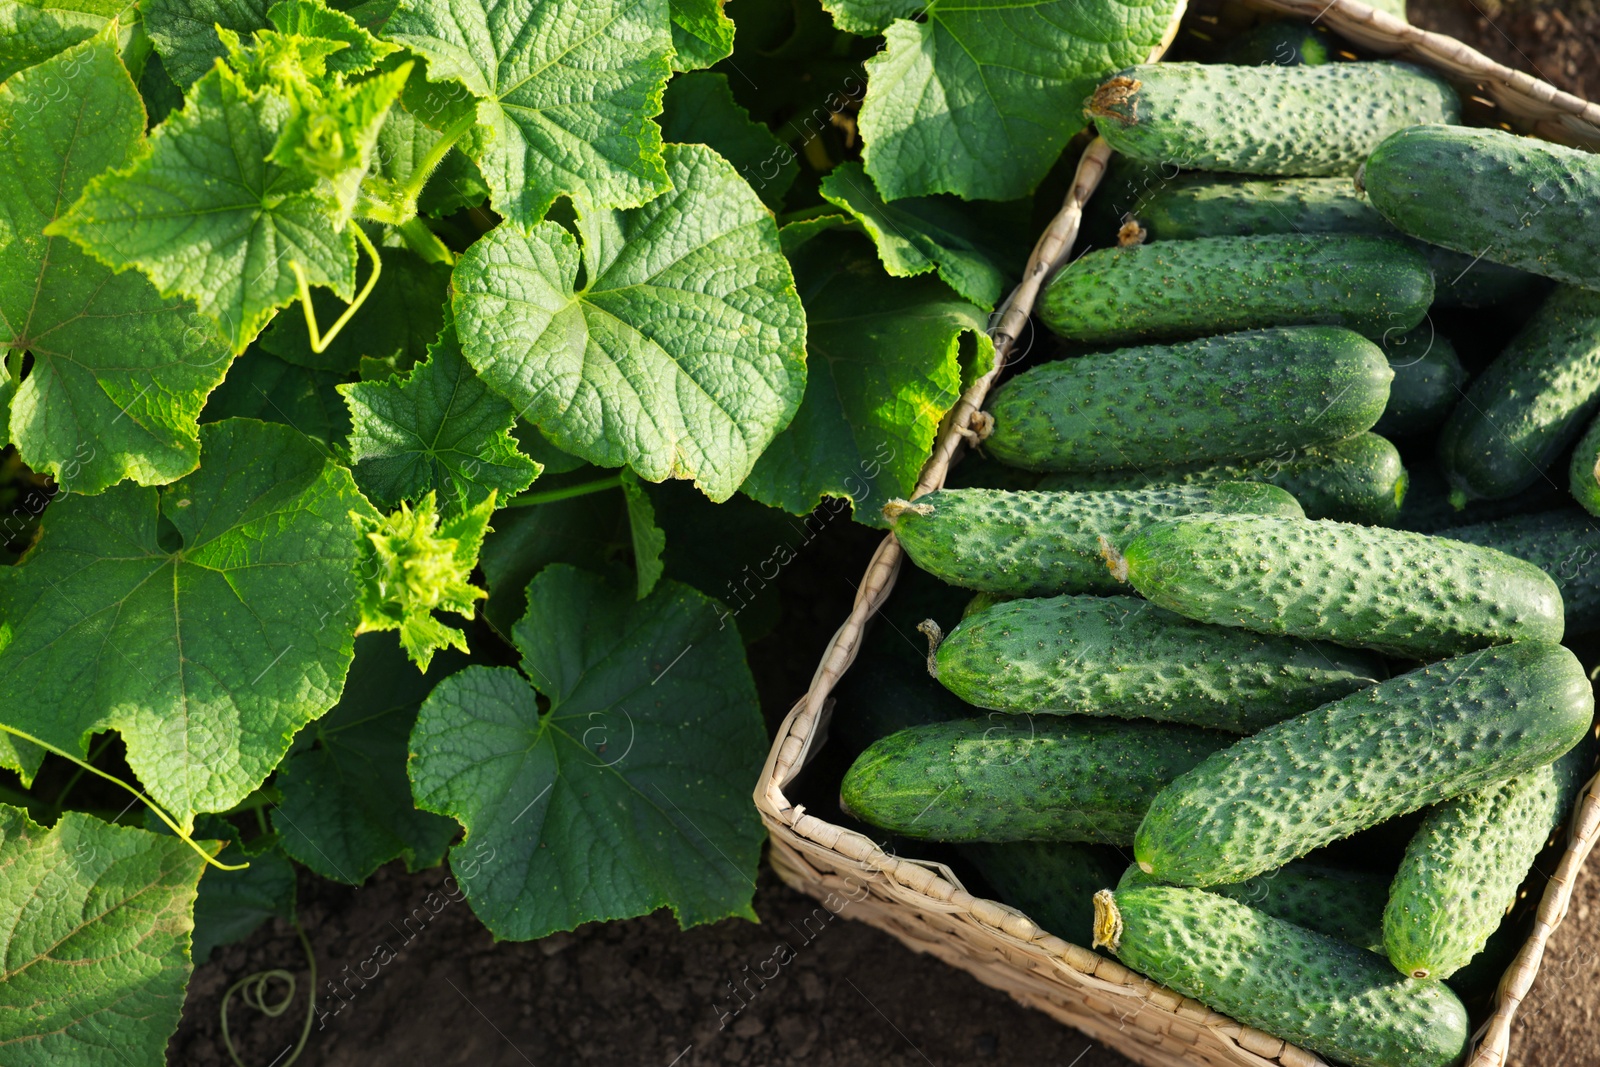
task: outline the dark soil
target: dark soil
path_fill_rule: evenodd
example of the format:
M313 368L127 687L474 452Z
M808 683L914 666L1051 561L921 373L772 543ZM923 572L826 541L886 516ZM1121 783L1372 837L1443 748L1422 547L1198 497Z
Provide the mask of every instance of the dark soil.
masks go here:
M318 1013L299 1063L314 1067L354 1065L631 1065L679 1067L710 1063L850 1067L984 1063L1004 1067L1118 1067L1129 1062L1085 1037L862 924L835 919L764 871L754 900L761 924L732 920L682 933L665 913L625 922L594 924L537 942L496 944L464 903L444 896L445 869L411 874L391 864L358 890L305 876L301 886L301 919L318 954ZM1600 883L1591 866L1579 883L1569 919L1550 943L1539 980L1519 1016L1511 1063L1517 1067L1600 1067ZM1600 12L1588 6L1482 8L1469 0L1412 0L1413 21L1452 34L1501 61L1591 99L1600 98ZM873 537L846 534L837 588L784 590L787 610L804 612L752 647L751 657L769 720L778 717L804 688L823 643L843 614ZM197 969L169 1061L177 1066L225 1067L228 1063L217 1013L227 986L251 972L284 967L304 977L304 956L291 926L276 921ZM287 1060L303 1020L304 986L295 1005L278 1018L263 1017L234 997L229 1026L246 1067L277 1067Z

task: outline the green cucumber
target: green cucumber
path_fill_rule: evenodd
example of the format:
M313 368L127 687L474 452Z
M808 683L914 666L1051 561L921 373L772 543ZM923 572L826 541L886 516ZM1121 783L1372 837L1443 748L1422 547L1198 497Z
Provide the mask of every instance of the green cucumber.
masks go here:
M1391 135L1372 151L1360 179L1374 207L1399 229L1431 243L1580 286L1600 289L1600 226L1596 225L1596 204L1600 202L1600 155L1496 129L1431 124L1414 126Z
M910 727L871 744L853 763L841 783L841 805L853 817L906 837L961 842L1068 841L1129 845L1151 799L1169 782L1233 740L1230 735L1185 727L1081 718L999 716Z
M1055 842L1017 842L1009 843L976 843L957 846L957 851L975 867L1002 902L1020 909L1041 927L1075 944L1083 944L1092 937L1094 892L1114 884L1126 860L1108 846Z
M1396 974L1381 956L1284 921L1226 897L1196 889L1149 885L1098 893L1094 899L1096 944L1107 944L1123 963L1168 987L1244 1023L1354 1067L1447 1067L1460 1059L1469 1038L1468 1013L1454 993L1440 982L1419 982Z
M1170 784L1151 803L1135 839L1135 858L1141 868L1164 882L1200 886L1241 881L1280 866L1319 847L1397 816L1467 793L1550 762L1571 749L1589 732L1595 696L1582 664L1564 646L1542 641L1527 641L1479 651L1419 668L1265 729L1212 756Z
M1238 65L1316 66L1329 62L1333 53L1348 47L1326 28L1298 20L1288 19L1258 25L1238 35L1231 40L1220 58L1221 62Z
M1459 119L1460 100L1446 81L1417 67L1393 62L1340 63L1296 67L1179 63L1146 64L1123 70L1099 87L1085 105L1085 113L1114 150L1140 160L1171 160L1186 169L1265 175L1353 175L1374 148L1397 130L1423 123L1454 122Z
M1600 292L1564 286L1551 295L1501 354L1471 386L1442 429L1438 444L1439 457L1457 500L1509 497L1532 485L1583 432L1587 422L1600 407Z
M1369 428L1383 414L1393 373L1379 348L1350 330L1324 327L1301 327L1242 332L1166 346L1139 346L1048 363L1022 373L999 388L988 405L995 424L985 448L1001 462L1032 470L1085 471L1171 465L1175 457L1195 461L1271 455L1289 449L1339 440Z
M1289 493L1275 486L1252 483L1224 483L1220 485L1085 493L1060 493L977 489L937 490L913 502L893 501L883 511L906 554L919 568L954 586L1013 596L1043 596L1062 593L1119 591L1120 585L1108 572L1100 548L1101 537L1120 541L1153 521L1193 512L1276 514L1302 518L1304 511Z
M1389 331L1411 329L1422 321L1434 296L1433 274L1424 256L1403 239L1368 235L1270 234L1258 236L1206 237L1092 251L1073 261L1049 282L1037 305L1041 322L1066 339L1087 342L1119 342L1151 337L1197 336L1277 326L1318 325L1343 327L1377 338Z
M1585 633L1600 629L1600 520L1582 510L1571 506L1552 511L1516 515L1476 524L1440 529L1437 536L1493 548L1537 566L1551 577L1562 594L1566 634Z
M1398 971L1414 978L1445 978L1457 972L1482 950L1516 900L1517 891L1553 832L1565 821L1579 788L1591 773L1595 754L1590 744L1580 744L1554 762L1446 801L1429 812L1412 840L1391 886L1382 926L1385 952Z
M1383 953L1383 917L1389 894L1390 878L1378 874L1327 866L1306 861L1297 861L1241 882L1208 887L1207 891L1233 899L1264 914L1371 951ZM1128 866L1116 886L1119 890L1136 886L1161 884L1136 865Z
M938 645L933 664L939 681L969 704L998 711L1143 718L1246 734L1375 683L1388 674L1380 657L1323 643L1262 635L1194 622L1134 597L1063 596L1009 601L964 619Z
M1600 419L1596 419L1581 438L1572 458L1569 470L1569 482L1572 495L1583 508L1593 515L1600 516Z
M1563 634L1563 606L1557 584L1537 566L1495 550L1429 535L1342 523L1257 516L1194 515L1177 517L1147 527L1121 550L1122 560L1112 560L1139 593L1160 606L1201 621L1379 650L1400 657L1427 659L1521 639L1560 640Z
M1041 490L1094 491L1214 484L1231 481L1259 481L1276 485L1295 497L1308 517L1388 526L1396 522L1408 493L1409 477L1396 447L1387 439L1370 432L1327 444L1294 449L1272 456L1184 466L1049 475L1038 483Z
M1468 375L1451 342L1434 331L1430 322L1412 330L1384 338L1382 345L1394 374L1388 403L1374 431L1385 436L1407 436L1433 432L1447 419L1460 397Z
M1519 494L1500 500L1472 500L1458 508L1451 498L1450 486L1437 462L1422 455L1408 470L1410 481L1398 519L1386 525L1422 533L1436 533L1447 528L1480 523L1509 516L1558 508L1566 502L1566 494L1550 481L1542 479Z

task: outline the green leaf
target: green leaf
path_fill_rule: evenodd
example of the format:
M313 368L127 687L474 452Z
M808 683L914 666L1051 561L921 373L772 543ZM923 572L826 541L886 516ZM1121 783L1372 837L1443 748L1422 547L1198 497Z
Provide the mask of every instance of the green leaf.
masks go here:
M1031 0L973 3L962 0L824 0L840 27L864 35L884 32L888 48L868 63L867 94L859 116L866 168L886 200L945 192L969 199L1011 200L1026 196L1046 174L1071 137L1084 128L1083 101L1107 74L1150 58L1184 10L1182 0Z
M233 841L218 855L219 862L231 865L248 862L246 869L231 871L207 867L202 875L194 908L193 958L196 964L206 963L214 949L246 938L263 923L275 917L293 921L296 911L296 876L292 863L276 847L251 856L237 842L238 832L230 823L214 815L197 820L197 833L207 837L226 839Z
M189 946L200 859L184 841L135 828L111 826L82 813L69 812L49 831L31 821L18 809L0 806L0 952L6 979L0 983L0 1042L7 1067L121 1067L162 1062L169 1037L176 1029L191 969Z
M314 370L286 362L254 345L235 361L223 383L212 393L201 416L202 423L214 423L230 418L245 418L287 425L327 447L345 438L351 429L348 409L336 389L345 377L333 372Z
M686 586L665 581L643 602L628 588L562 564L543 570L528 589L529 611L514 632L526 676L511 668L470 667L442 682L424 704L412 737L411 779L418 805L461 820L469 837L452 851L452 865L476 914L498 938L529 940L585 922L638 916L668 906L684 928L734 915L754 919L750 904L763 831L749 800L767 746L756 694L734 627L719 628L716 604ZM541 715L536 689L550 701Z
M494 527L481 548L480 563L491 594L483 614L500 635L508 637L514 624L526 611L525 592L531 580L550 563L565 562L592 571L604 571L615 558L624 557L631 542L631 527L621 493L600 492L533 506L506 508L494 515Z
M454 307L467 358L485 380L561 448L600 465L628 465L646 479L691 478L715 501L735 492L766 444L793 416L804 387L804 318L770 213L728 163L703 146L672 146L666 152L673 189L642 208L616 212L583 210L578 218L586 285L575 292L580 250L572 234L553 222L542 223L529 237L500 226L468 250L456 267Z
M117 271L136 266L167 296L181 295L195 300L203 313L221 324L236 353L243 350L275 312L296 297L296 280L289 263L298 261L310 283L330 287L347 300L353 297L355 241L350 229L335 224L334 207L315 178L266 161L291 114L290 104L271 89L252 94L232 71L219 66L191 87L184 106L151 134L147 148L131 166L94 178L69 213L52 224L50 233L67 235Z
M798 286L807 309L809 381L800 413L761 458L743 489L754 499L796 514L811 512L825 496L850 498L856 521L883 527L880 508L892 498L909 496L928 457L941 420L957 400L964 383L993 360L993 345L986 332L986 311L960 300L935 278L891 279L883 271L863 238L844 231L815 237L792 255Z
M399 50L398 46L374 37L347 13L331 9L319 0L279 0L266 12L269 20L282 34L341 42L346 46L327 57L327 70L340 75L368 72L383 59Z
M517 0L507 3L472 0L422 3L414 0L391 17L384 34L427 58L429 79L457 81L478 99L474 120L479 128L467 147L491 188L495 210L524 231L540 221L557 197L582 195L604 207L638 207L668 189L659 130L651 120L658 114L673 51L666 0Z
M496 500L493 491L476 506L440 521L434 492L425 494L414 509L404 503L392 514L365 520L367 546L362 568L364 579L359 633L398 630L401 646L422 671L427 671L435 652L448 647L468 652L465 634L434 619L434 611L449 611L470 619L477 601L488 594L469 583Z
M266 12L273 0L144 0L144 11L148 32L171 77L179 86L187 88L211 70L215 60L227 54L214 28L220 26L247 39L254 31L271 28Z
M101 171L127 164L143 141L145 111L111 41L101 37L77 46L0 84L0 349L30 351L34 362L11 404L10 433L30 467L50 473L69 490L93 494L129 476L144 485L166 483L194 469L198 458L198 418L206 397L226 373L230 352L215 328L183 301L163 297L138 273L116 274L65 239L44 234L59 212Z
M286 853L325 878L358 885L383 864L401 857L412 872L441 863L458 827L452 820L414 808L406 772L408 739L422 701L439 681L467 664L465 658L450 652L439 655L425 675L412 668L394 636L370 634L358 638L343 698L326 716L310 724L274 779L283 799L272 811L272 824Z
M735 32L734 24L723 11L723 0L669 0L672 42L674 50L673 69L679 71L692 71L709 67L729 57L733 53Z
M961 297L985 308L994 308L1008 281L1008 272L1002 269L1004 251L993 247L994 222L971 206L932 197L884 202L860 163L846 162L831 170L821 184L821 196L830 203L848 211L872 237L886 271L893 277L904 278L935 271ZM1014 254L1025 245L1020 242L1008 251Z
M357 482L371 501L388 508L435 492L447 512L477 505L497 489L502 500L529 487L540 472L540 466L520 452L510 432L517 417L510 403L488 390L462 356L453 321L446 324L426 363L416 366L407 379L344 385L339 389L350 409L353 428L348 448Z
M361 307L321 354L312 350L304 314L296 313L279 316L262 332L259 347L291 363L314 369L349 374L358 372L362 358L393 359L397 369L408 369L424 357L443 326L450 274L449 268L426 262L414 253L402 248L380 248L382 267L378 283ZM343 306L334 294L320 289L313 292L312 304L324 329L342 313ZM365 283L367 269L364 265L358 281Z
M183 106L183 93L167 72L161 57L156 53L148 58L138 83L139 93L143 100L147 114L147 126L152 128L164 121L171 112Z
M661 557L666 544L665 534L657 524L653 504L643 485L631 471L625 471L622 476L621 485L625 498L637 576L637 597L642 600L653 590L662 575L664 567Z
M136 0L0 0L0 82L19 71L40 63L98 34L115 18L119 22L117 46L127 60L132 60L136 43L142 36ZM148 55L148 43L143 48Z
M97 497L66 496L53 503L41 521L41 538L18 566L0 569L0 614L13 633L0 658L0 715L6 723L69 751L83 753L90 733L112 727L122 734L129 764L149 794L187 827L196 812L227 810L262 782L282 757L294 732L337 701L350 660L360 592L355 573L361 543L354 515L374 515L345 469L325 459L317 445L285 427L241 419L202 426L200 470L160 490L122 484ZM2 762L30 776L38 761L10 748Z
M697 72L676 76L667 87L661 124L663 136L669 142L706 144L731 163L769 207L777 208L799 171L795 153L762 124L754 122L733 97L726 74L708 72Z

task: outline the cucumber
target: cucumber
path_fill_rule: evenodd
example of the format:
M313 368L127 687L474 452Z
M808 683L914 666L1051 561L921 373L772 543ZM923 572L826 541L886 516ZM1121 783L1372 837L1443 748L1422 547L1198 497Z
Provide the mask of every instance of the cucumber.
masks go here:
M1397 237L1398 232L1346 178L1303 178L1249 179L1200 173L1187 173L1151 182L1133 202L1128 215L1153 240L1179 240L1208 237L1278 234L1364 234ZM1425 256L1435 283L1433 305L1447 307L1482 307L1527 294L1539 281L1538 276L1420 241L1409 242Z
M1373 684L1387 674L1380 657L1323 643L1261 635L1194 622L1133 597L1062 596L1010 601L964 619L940 644L933 660L938 680L970 705L1008 712L1039 712L1152 719L1245 734Z
M1440 982L1420 982L1398 975L1381 956L1281 920L1226 897L1196 889L1151 885L1101 892L1094 897L1096 944L1106 943L1125 964L1156 981L1244 1023L1354 1067L1448 1067L1460 1058L1469 1039L1467 1010L1452 991Z
M883 511L906 554L919 568L952 585L1011 596L1043 596L1062 593L1119 591L1121 585L1109 574L1100 550L1101 537L1121 540L1151 522L1189 512L1256 513L1303 517L1304 511L1289 493L1274 486L1255 483L1225 483L1217 485L1084 493L1026 492L983 489L938 490L913 502L893 501Z
M1449 339L1436 333L1429 322L1412 330L1384 338L1382 345L1394 375L1388 403L1374 430L1384 436L1407 436L1433 432L1446 420L1460 398L1467 379L1467 373Z
M1029 470L1086 471L1169 465L1176 458L1194 461L1271 455L1284 450L1338 440L1367 429L1383 414L1393 373L1379 348L1351 331L1323 326L1247 331L1167 346L1140 346L1048 363L1019 374L998 389L988 407L995 425L985 447L997 460Z
M1135 858L1141 868L1163 881L1189 886L1238 882L1280 866L1319 847L1402 814L1461 795L1550 762L1574 747L1588 732L1594 711L1594 693L1580 661L1563 646L1541 641L1526 641L1471 653L1417 669L1268 728L1212 756L1168 786L1152 802L1135 838Z
M1134 470L1047 475L1038 485L1043 490L1085 491L1150 488L1180 485L1205 485L1246 480L1267 482L1288 491L1303 507L1306 517L1391 526L1401 513L1410 480L1397 449L1389 440L1370 432L1327 444L1294 449L1272 456L1215 463Z
M1348 47L1324 27L1297 20L1289 19L1262 24L1240 34L1230 42L1221 57L1221 62L1238 65L1315 66L1329 62L1334 54Z
M1446 978L1456 973L1483 949L1516 900L1517 891L1553 832L1564 822L1581 785L1589 777L1595 759L1592 745L1580 743L1557 761L1444 802L1428 813L1410 845L1391 886L1382 926L1385 952L1398 971L1414 978Z
M1277 326L1314 325L1341 326L1375 338L1392 329L1407 330L1421 323L1434 296L1433 274L1424 256L1400 238L1363 235L1272 234L1257 236L1206 237L1092 251L1073 261L1050 281L1037 306L1041 322L1066 339L1087 342L1119 342L1155 336L1195 336Z
M1200 621L1374 649L1400 657L1428 659L1520 639L1560 640L1563 634L1563 605L1556 583L1538 567L1495 550L1424 534L1332 522L1256 516L1195 515L1166 520L1144 528L1113 561L1138 592L1158 605Z
M1486 522L1442 529L1438 536L1496 549L1538 566L1553 579L1562 596L1566 634L1588 633L1600 628L1600 519L1571 506L1559 510L1511 516Z
M1579 286L1600 289L1600 227L1596 227L1595 204L1600 202L1600 155L1495 129L1430 124L1416 125L1391 135L1372 151L1360 179L1375 208L1401 230L1437 245Z
M1390 878L1378 874L1322 865L1306 861L1294 861L1280 868L1237 883L1207 887L1207 891L1233 899L1267 915L1374 952L1383 953L1383 916L1388 899ZM1161 884L1136 865L1128 866L1117 884L1118 889Z
M1115 151L1142 160L1170 160L1187 169L1263 175L1312 176L1352 174L1383 140L1397 130L1423 123L1456 122L1461 108L1455 91L1443 79L1411 65L1389 62L1340 63L1295 67L1178 63L1143 64L1120 72L1098 88L1085 105L1085 114Z
M1438 463L1425 456L1408 468L1409 484L1398 520L1389 524L1401 529L1425 533L1436 533L1448 528L1480 523L1514 515L1556 509L1566 504L1566 493L1544 478L1517 495L1500 500L1472 500L1457 508L1450 498L1451 490Z
M908 728L871 744L853 763L841 783L841 805L855 818L906 837L961 842L1066 841L1129 845L1149 802L1163 786L1233 740L1230 735L1186 727L1080 718L1045 717L1018 719L1006 716L930 724Z
M1581 439L1574 453L1569 470L1569 482L1572 495L1582 507L1592 515L1600 516L1600 419L1596 419Z
M1092 937L1094 892L1114 884L1126 860L1108 846L1053 842L1017 842L1009 843L976 843L957 846L957 852L975 867L1002 902L1020 909L1041 927L1073 943L1082 945Z
M1600 293L1566 286L1552 294L1488 369L1471 386L1440 432L1438 454L1457 501L1510 497L1538 481L1551 464L1584 432L1584 426L1600 406Z

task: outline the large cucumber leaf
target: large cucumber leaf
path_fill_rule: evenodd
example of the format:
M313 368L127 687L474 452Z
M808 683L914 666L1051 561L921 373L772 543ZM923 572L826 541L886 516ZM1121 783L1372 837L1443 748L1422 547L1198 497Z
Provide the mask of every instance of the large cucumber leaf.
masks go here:
M540 471L539 465L520 452L510 432L517 417L510 403L487 388L461 354L453 321L448 321L426 360L402 380L355 383L338 387L351 412L353 428L348 447L356 480L370 500L383 507L393 507L403 500L417 502L430 491L435 492L442 512L475 506L498 489L501 500L528 488Z
M582 195L605 207L637 207L668 189L660 131L652 120L660 111L663 88L670 74L673 43L667 0L457 0L425 3L414 0L400 8L386 25L385 36L426 57L428 79L457 82L476 98L476 132L466 145L491 188L494 208L524 231L537 224L557 197Z
M475 912L500 939L532 939L590 921L636 916L667 906L685 927L734 915L749 918L762 830L749 799L767 745L756 695L735 627L721 625L716 603L678 582L662 581L648 598L636 602L634 588L560 564L541 571L528 588L529 611L514 629L522 670L473 666L444 680L423 705L412 738L411 780L419 806L457 817L469 836L452 851L452 867ZM550 702L541 714L539 693Z
M330 287L346 299L353 297L355 241L350 228L338 226L323 180L267 160L293 115L289 101L271 87L252 91L235 73L220 64L189 88L183 109L170 115L126 169L107 172L89 183L82 197L49 231L71 237L98 259L119 270L136 266L165 294L195 299L202 313L221 324L235 351L242 351L278 309L296 297L296 280L291 264L298 263L310 283Z
M23 69L41 62L101 32L114 18L118 24L118 47L125 60L134 66L139 56L148 56L150 42L145 37L135 0L0 0L0 82Z
M1084 128L1083 103L1099 81L1116 70L1146 61L1170 32L1185 6L1181 0L860 0L824 0L839 27L860 35L884 33L888 48L868 63L867 93L859 118L866 168L887 200L945 192L971 199L1011 200L1027 196L1045 175L1072 136Z
M672 189L643 207L625 211L581 210L578 220L585 285L575 288L580 267L579 240L555 222L542 223L529 236L502 225L472 246L456 265L454 308L465 354L484 380L562 449L604 466L629 465L645 479L689 478L718 502L733 494L771 438L793 418L804 388L804 318L770 213L725 160L701 145L672 145L665 150Z
M225 55L225 49L216 32L217 25L246 39L255 31L271 27L266 14L275 0L145 0L144 7L147 30L171 78L180 86L186 89L210 70L215 60Z
M411 871L439 864L458 828L454 821L414 807L406 774L408 740L421 703L439 681L465 665L466 658L449 650L438 655L426 674L417 672L393 635L372 633L358 637L344 695L330 713L308 726L274 779L283 799L272 811L272 823L284 851L323 877L359 885L382 864L401 857Z
M69 812L49 831L34 823L19 809L0 806L0 959L4 960L0 983L0 1056L9 1067L113 1067L162 1063L168 1039L177 1026L189 975L192 911L202 864L197 854L179 838L107 824L82 813Z
M75 492L96 493L129 476L144 485L167 483L193 470L198 460L198 419L206 397L226 373L230 352L215 326L180 299L163 297L136 271L117 274L62 237L45 236L46 229L100 172L129 163L144 140L144 109L112 41L103 36L74 47L0 84L0 349L31 352L33 362L11 405L10 431L26 462Z
M188 827L197 812L226 810L260 785L283 756L295 731L334 706L351 659L360 590L355 570L361 546L355 513L376 518L346 470L326 458L320 446L286 427L239 419L202 426L199 471L161 490L122 484L97 497L68 496L54 503L41 521L42 537L18 566L0 569L0 614L11 636L0 657L0 720L66 750L83 753L89 734L111 727L121 732L129 763L151 796ZM29 774L38 765L37 749L7 743L0 762Z
M899 280L886 276L864 237L845 230L818 234L790 255L808 319L808 381L805 401L792 424L776 438L758 462L742 489L756 500L800 515L813 510L825 497L850 498L857 521L882 527L881 507L891 499L909 495L930 452L940 422L955 403L964 384L989 366L994 356L983 309L962 300L931 275Z

